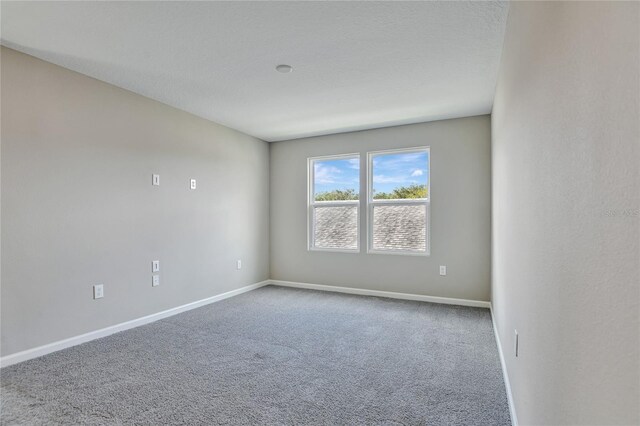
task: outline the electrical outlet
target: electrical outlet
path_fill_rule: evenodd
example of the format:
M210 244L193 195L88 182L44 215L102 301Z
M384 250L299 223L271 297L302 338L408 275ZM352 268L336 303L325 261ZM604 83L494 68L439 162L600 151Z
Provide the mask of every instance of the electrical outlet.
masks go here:
M191 179L190 182L190 188L191 190L195 190L196 188L196 179Z
M159 285L160 283L159 279L160 279L159 275L153 275L152 278L152 286L155 287Z
M439 274L442 276L446 276L447 274L447 267L444 265L440 265L439 270Z
M240 270L242 267L242 262L241 260L237 260L237 265L236 265L238 270Z
M94 285L93 288L93 298L96 299L102 298L104 296L104 292L103 285L101 284L97 285Z
M159 272L160 268L159 264L159 260L154 260L156 261L152 261L152 272Z
M519 345L519 335L517 330L514 330L515 335L514 344L514 349L515 357L518 357Z
M160 178L158 174L153 174L152 177L152 185L155 186L159 186L160 184Z

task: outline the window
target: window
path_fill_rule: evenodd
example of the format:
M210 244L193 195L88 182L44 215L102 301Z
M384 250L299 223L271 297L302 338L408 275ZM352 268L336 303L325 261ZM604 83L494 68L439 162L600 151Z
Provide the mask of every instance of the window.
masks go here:
M308 163L309 176L308 209L308 238L310 250L359 252L360 205L367 212L367 253L428 255L430 250L429 218L430 214L430 151L428 147L406 149L373 152L367 153L367 197L360 201L360 154L309 158Z
M429 255L430 172L429 163L430 156L429 148L412 148L414 149L373 152L368 154L368 251L372 253L389 253Z
M338 156L313 158L309 159L309 201L308 205L309 223L309 250L319 250L359 252L359 228L360 156L356 154Z

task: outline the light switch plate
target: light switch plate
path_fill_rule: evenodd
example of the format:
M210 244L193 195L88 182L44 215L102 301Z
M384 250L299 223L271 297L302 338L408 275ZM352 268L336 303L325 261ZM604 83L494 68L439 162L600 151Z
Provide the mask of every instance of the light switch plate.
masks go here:
M190 189L195 190L196 188L196 179L191 179L190 182Z
M93 288L93 298L96 299L102 298L104 296L104 292L103 285L101 284L97 285L94 285Z
M160 268L159 264L159 260L155 260L153 261L152 262L152 272L159 272Z
M152 185L155 186L159 186L160 184L160 178L158 174L153 174L152 177Z
M155 287L159 285L160 284L159 279L160 278L159 275L153 275L152 278L152 286Z
M242 267L242 262L241 260L237 260L237 264L236 265L238 270L240 270Z

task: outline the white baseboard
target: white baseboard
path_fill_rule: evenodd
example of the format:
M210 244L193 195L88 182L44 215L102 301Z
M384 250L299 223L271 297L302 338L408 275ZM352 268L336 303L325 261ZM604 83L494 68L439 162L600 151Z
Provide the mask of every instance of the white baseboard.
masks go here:
M8 366L64 349L119 332L143 325L212 303L235 296L270 284L269 279L261 282L253 284L234 290L183 305L160 312L101 329L41 346L5 356L0 358L0 367L4 367Z
M295 282L275 280L270 280L271 285L309 289L334 292L381 297L408 300L420 301L444 304L467 306L475 307L490 308L490 302L484 301L451 298L421 295L375 290L362 289L346 287Z
M491 316L495 338L498 350L507 396L511 420L513 426L518 426L518 422L514 403L509 379L507 371L506 364L497 328L495 320L491 306L490 308Z

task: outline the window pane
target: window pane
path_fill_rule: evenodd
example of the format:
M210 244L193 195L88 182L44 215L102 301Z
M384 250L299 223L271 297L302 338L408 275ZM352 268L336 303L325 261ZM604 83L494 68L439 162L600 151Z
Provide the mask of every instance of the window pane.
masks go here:
M357 200L359 195L360 160L359 157L345 158L321 160L313 160L314 174L314 180L313 184L314 196L315 201Z
M411 251L426 252L426 225L427 205L375 205L373 208L373 250L386 250Z
M340 206L336 207L314 207L314 236L315 248L340 249L358 249L358 223L357 219L358 215L357 206Z
M372 160L373 172L373 187L372 189L373 199L405 199L428 198L429 167L428 154L427 150L415 152L384 154L378 154L374 155Z

